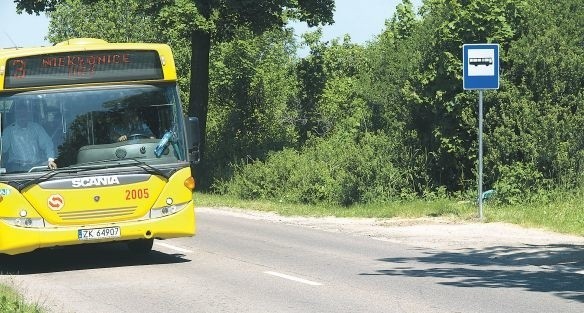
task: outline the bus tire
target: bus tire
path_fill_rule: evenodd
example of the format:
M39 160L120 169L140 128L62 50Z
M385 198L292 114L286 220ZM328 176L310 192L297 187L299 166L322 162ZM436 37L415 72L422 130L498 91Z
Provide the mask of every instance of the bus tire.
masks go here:
M129 249L131 253L136 254L147 254L151 252L153 245L154 238L150 239L140 239L129 241L127 244Z

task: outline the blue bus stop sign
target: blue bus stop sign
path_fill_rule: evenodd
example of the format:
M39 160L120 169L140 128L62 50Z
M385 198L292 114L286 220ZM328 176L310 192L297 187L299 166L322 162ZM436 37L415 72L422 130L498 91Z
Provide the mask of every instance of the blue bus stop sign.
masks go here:
M463 89L468 90L497 89L499 88L499 44L463 44Z

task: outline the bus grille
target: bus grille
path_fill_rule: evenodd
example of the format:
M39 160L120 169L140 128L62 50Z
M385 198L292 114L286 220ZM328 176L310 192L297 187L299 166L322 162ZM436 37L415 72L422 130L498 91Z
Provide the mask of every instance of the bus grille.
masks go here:
M87 220L97 219L118 218L132 215L135 211L137 207L123 207L119 208L113 208L94 210L83 211L73 212L58 212L59 217L64 221Z

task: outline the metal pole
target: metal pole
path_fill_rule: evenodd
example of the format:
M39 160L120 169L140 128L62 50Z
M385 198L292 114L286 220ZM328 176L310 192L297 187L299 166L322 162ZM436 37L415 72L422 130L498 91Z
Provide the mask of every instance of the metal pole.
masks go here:
M479 130L478 137L479 145L478 168L478 193L479 213L479 217L482 222L483 219L483 199L482 195L483 185L483 138L482 133L483 135L483 90L479 90Z

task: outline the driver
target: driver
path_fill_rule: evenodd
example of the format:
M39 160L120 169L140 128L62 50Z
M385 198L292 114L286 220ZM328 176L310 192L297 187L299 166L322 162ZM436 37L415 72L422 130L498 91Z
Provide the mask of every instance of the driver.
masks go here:
M140 135L145 138L155 138L153 133L146 123L140 118L140 115L137 111L132 113L127 113L124 118L124 124L120 125L113 128L113 139L118 142L127 140L134 135Z
M54 146L52 140L42 126L32 121L33 112L25 101L20 101L13 104L14 108L15 122L7 127L2 134L1 142L2 144L2 153L7 159L6 167L8 172L28 171L33 167L46 165L51 169L56 169Z

